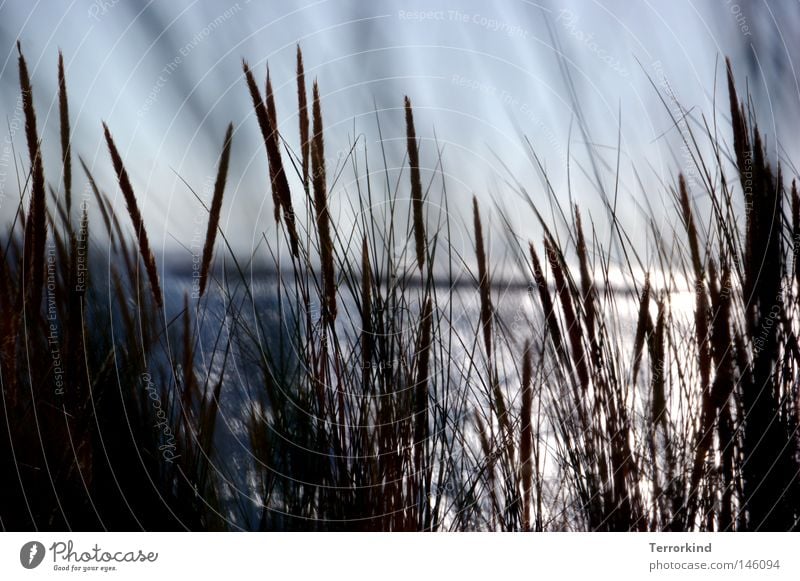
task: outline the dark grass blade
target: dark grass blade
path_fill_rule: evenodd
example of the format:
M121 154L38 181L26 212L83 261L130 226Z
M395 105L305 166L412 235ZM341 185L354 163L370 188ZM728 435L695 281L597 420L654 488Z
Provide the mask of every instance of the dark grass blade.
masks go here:
M163 299L155 259L150 246L148 238L132 186L122 160L107 125L103 123L104 133L110 155L127 208L137 238L139 250L149 279L153 297L157 308L163 306Z
M202 258L199 280L200 290L200 297L205 293L208 277L220 216L229 163L233 131L233 124L229 124L226 133L215 184Z

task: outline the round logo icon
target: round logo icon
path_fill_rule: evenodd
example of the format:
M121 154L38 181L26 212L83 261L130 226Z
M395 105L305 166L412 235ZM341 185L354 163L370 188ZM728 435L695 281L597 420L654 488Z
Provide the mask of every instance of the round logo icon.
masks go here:
M24 544L20 551L20 561L23 567L27 569L33 569L40 565L45 556L45 548L43 544L37 541L32 541Z

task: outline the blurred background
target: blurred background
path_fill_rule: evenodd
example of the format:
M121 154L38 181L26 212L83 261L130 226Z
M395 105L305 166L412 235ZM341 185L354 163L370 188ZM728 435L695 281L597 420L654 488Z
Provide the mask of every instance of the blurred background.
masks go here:
M441 150L451 215L468 224L470 195L505 209L517 230L537 237L533 214L517 195L521 186L539 200L551 186L562 204L571 199L602 223L604 195L613 200L625 226L635 235L649 214L658 220L673 203L667 188L682 170L693 184L699 176L682 144L675 119L699 132L705 123L729 141L724 59L728 55L741 88L746 81L771 151L777 151L789 162L797 151L798 80L792 56L798 52L799 3L731 0L655 2L598 1L390 1L322 0L305 2L78 0L70 2L1 2L0 7L0 99L3 116L0 164L0 219L9 220L20 198L14 155L24 160L24 123L20 110L16 42L21 41L32 75L46 168L58 167L59 150L56 72L59 48L65 60L75 155L81 155L120 208L122 203L102 139L101 119L109 124L130 172L154 246L161 256L180 256L204 230L207 216L188 186L208 203L226 124L233 121L236 131L222 223L233 245L247 252L275 230L264 149L242 74L242 58L264 79L269 65L276 94L280 128L290 148L298 143L295 67L296 45L303 47L307 75L320 81L330 182L354 143L369 150L371 167L383 165L378 120L388 167L400 169L405 155L403 95L412 98L427 180L434 175ZM332 207L344 208L352 189L352 172L345 171L332 187ZM60 175L45 176L57 188ZM79 188L86 182L75 169Z

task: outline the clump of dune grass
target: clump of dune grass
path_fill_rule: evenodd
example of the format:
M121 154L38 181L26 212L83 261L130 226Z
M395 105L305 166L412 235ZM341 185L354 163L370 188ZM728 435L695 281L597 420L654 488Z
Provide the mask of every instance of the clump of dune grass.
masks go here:
M170 530L214 528L217 503L213 487L197 484L208 481L208 459L214 453L208 431L213 432L215 410L206 403L201 405L201 415L180 416L179 382L187 386L187 394L197 400L197 382L190 379L194 349L186 350L181 381L171 381L162 342L166 330L158 313L163 304L155 264L127 173L107 127L104 133L137 239L133 246L127 241L109 197L101 189L84 160L80 160L93 198L85 197L77 222L71 222L72 150L65 67L61 53L58 60L58 91L62 187L50 186L50 205L45 195L44 164L39 144L32 88L22 50L18 46L21 89L29 157L18 208L0 248L0 326L4 332L0 344L0 378L3 388L2 406L6 424L0 437L0 471L7 476L0 501L0 521L4 530ZM137 246L151 282L151 293L144 293L138 267ZM176 469L182 458L197 457L200 446L187 432L201 433L203 456ZM107 240L90 224L98 213L102 216ZM184 502L204 492L204 503ZM26 214L22 203L26 195L30 200ZM129 297L138 297L134 307Z
M302 53L296 49L299 136L281 135L269 71L263 97L249 65L243 63L244 80L264 145L279 240L287 238L291 272L282 271L281 246L266 239L246 262L229 245L219 218L230 164L233 124L225 133L212 199L206 207L209 216L196 299L161 282L129 175L107 125L103 131L136 240L127 237L111 200L78 154L94 207L73 223L72 143L63 56L58 63L61 184L46 184L30 78L18 44L28 158L20 204L0 252L0 373L7 430L0 430L0 471L17 476L0 499L0 523L9 529L195 529L427 531L454 530L726 531L797 530L800 519L798 412L800 240L800 193L771 160L750 108L741 103L727 62L732 144L702 125L679 126L700 178L691 185L681 173L664 182L664 194L672 197L677 227L660 232L648 215L654 253L647 261L631 241L610 203L604 218L562 206L569 192L533 196L520 188L544 234L538 243L511 233L509 246L528 288L510 322L490 246L492 217L473 196L471 216L460 216L474 243L473 253L456 248L440 150L429 183L423 183L421 152L410 99L404 98L403 180L393 180L383 140L378 170L361 139L350 145L352 221L333 220L336 180L328 176L320 88L313 82L310 114ZM218 447L231 425L246 431L243 456L233 458ZM246 267L271 261L267 300L247 276ZM215 256L234 268L209 286ZM414 237L415 262L404 269L401 245ZM611 223L611 242L600 241L595 219ZM549 222L538 208L545 203L555 210ZM688 308L674 297L692 292ZM138 272L143 262L151 292ZM98 213L103 227L89 229Z

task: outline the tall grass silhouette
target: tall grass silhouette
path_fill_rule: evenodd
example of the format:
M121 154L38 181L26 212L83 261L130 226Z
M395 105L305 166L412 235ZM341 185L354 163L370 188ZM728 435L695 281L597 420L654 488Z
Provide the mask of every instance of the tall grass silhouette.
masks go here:
M274 206L275 239L263 235L264 261L274 261L269 303L247 273L248 263L229 244L220 220L231 158L234 125L224 134L212 198L202 256L199 295L172 300L172 281L161 278L131 179L107 125L101 127L133 233L72 143L65 70L59 53L58 76L61 144L59 183L46 183L30 77L19 46L20 81L28 157L18 207L0 247L0 367L4 429L0 431L0 525L7 530L334 530L419 531L465 530L718 531L797 530L800 519L800 448L797 380L800 363L800 194L779 165L772 166L751 107L740 100L730 62L727 73L732 140L686 127L682 136L701 178L690 186L681 174L667 180L677 226L666 233L650 223L655 259L648 268L611 209L613 245L625 259L619 267L579 207L564 207L557 191L526 199L545 233L541 242L512 236L521 281L529 281L523 325L508 321L492 274L491 219L510 220L472 203L472 249L457 248L439 151L422 152L410 98L403 101L406 159L401 180L391 180L388 164L377 170L354 144L348 156L354 178L353 223L337 224L326 161L322 91L315 80L309 96L300 48L296 50L299 138L281 134L270 75L262 95L253 70L243 61L242 90L248 92L266 155L264 163ZM227 422L243 425L242 457L229 454L219 419L224 407ZM76 210L73 158L78 158L95 207ZM561 221L543 219L539 206L557 207ZM635 303L636 320L627 323L624 302ZM691 307L680 307L674 297L692 292ZM708 219L698 220L698 195L708 209ZM436 160L434 169L423 167L423 153ZM620 278L632 293L616 291Z

